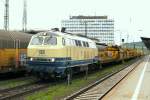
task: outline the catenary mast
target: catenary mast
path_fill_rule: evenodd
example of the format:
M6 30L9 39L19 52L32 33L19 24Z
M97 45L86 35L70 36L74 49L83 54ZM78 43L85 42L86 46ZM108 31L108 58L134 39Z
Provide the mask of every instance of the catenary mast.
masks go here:
M22 27L23 32L26 32L27 30L27 2L28 1L24 0L24 4L23 13L22 25L23 29Z
M4 15L4 30L8 31L9 29L9 0L5 0L5 4Z

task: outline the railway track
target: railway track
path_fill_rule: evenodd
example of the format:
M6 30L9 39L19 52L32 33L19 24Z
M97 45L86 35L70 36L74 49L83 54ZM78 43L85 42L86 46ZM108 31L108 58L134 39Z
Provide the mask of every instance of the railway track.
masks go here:
M130 65L128 65L120 70L116 72L114 72L108 75L92 84L91 84L84 88L80 90L65 98L63 99L66 100L99 100L103 98L106 94L122 80L131 72L142 62L144 58L140 60L139 60L134 63Z
M53 83L45 83L37 81L32 83L21 85L22 86L17 86L15 87L2 90L0 90L0 100L8 100L12 99L15 100L15 98L17 98L27 94L32 93L39 90L46 88L54 84L56 84L55 82ZM90 85L87 87L72 95L67 97L67 98L64 99L68 100L70 100L74 99L79 100L77 99L82 100L81 96L82 98L83 96L89 98L93 100L93 99L86 95L82 95L89 92L86 92L90 90L93 88L100 83L101 83L117 73L119 72L115 72L113 73L109 75L108 75L102 79L91 85ZM139 62L132 64L135 65L136 65L140 63L140 61L137 61ZM90 92L95 93L97 92L93 90ZM120 72L125 69L125 68L124 68L120 70ZM125 67L127 68L129 67ZM132 68L131 70L133 70ZM89 93L88 95L90 95ZM104 97L104 94L103 95Z
M20 86L26 84L32 83L38 80L38 79L35 78L31 76L27 77L24 77L12 79L1 81L0 82L0 91L6 90L10 88L17 87L15 86Z
M47 83L42 83L38 81L39 82L36 82L32 83L19 86L16 87L3 90L0 91L0 100L8 100L19 97L21 96L35 91L48 87L50 85Z

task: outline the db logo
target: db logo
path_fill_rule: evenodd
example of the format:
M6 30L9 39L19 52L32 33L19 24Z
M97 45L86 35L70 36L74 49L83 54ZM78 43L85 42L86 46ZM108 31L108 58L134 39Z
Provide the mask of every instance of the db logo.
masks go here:
M39 54L45 54L45 50L39 50Z

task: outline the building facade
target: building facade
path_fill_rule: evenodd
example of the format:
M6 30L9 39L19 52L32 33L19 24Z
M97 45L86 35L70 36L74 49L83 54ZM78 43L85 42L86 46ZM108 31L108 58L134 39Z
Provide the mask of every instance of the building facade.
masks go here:
M70 19L66 20L62 20L61 25L61 26L66 28L66 32L71 32L69 33L84 35L88 37L98 39L101 43L112 44L114 43L114 20L112 19L108 19L107 16L71 16Z

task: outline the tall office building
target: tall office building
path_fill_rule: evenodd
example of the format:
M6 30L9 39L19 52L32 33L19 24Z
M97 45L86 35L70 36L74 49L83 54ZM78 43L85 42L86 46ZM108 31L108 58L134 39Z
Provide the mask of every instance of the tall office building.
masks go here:
M112 19L108 19L108 17L106 16L71 16L70 18L66 20L62 20L61 25L61 26L66 28L66 32L70 32L71 33L84 35L89 37L98 39L101 43L112 44L114 43L114 20Z

